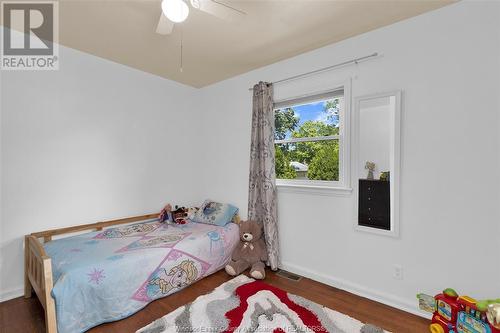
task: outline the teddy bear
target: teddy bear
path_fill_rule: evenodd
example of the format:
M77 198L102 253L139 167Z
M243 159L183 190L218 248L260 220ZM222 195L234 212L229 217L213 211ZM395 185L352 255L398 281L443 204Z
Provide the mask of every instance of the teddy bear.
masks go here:
M265 267L264 262L268 260L266 246L263 237L262 227L261 224L255 221L247 220L249 221L241 221L240 226L240 242L233 251L231 260L225 267L226 272L230 275L235 276L246 270L250 266L250 275L256 279L265 279Z

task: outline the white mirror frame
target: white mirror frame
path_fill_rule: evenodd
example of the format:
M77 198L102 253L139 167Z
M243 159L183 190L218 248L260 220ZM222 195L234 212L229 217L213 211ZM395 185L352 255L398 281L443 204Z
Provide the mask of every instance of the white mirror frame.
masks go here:
M399 217L400 185L401 141L401 121L402 93L401 89L394 91L356 97L354 103L354 111L352 114L352 124L354 125L352 146L354 150L352 164L352 182L354 190L355 205L354 214L354 226L355 230L386 236L395 237L400 237L400 221ZM390 176L390 181L391 209L390 214L391 230L386 230L368 227L358 225L359 193L359 184L358 179L363 176L358 174L360 169L358 168L360 147L360 127L359 118L361 101L371 99L387 97L395 96L394 133L394 141L391 148L394 155L393 165L391 165Z

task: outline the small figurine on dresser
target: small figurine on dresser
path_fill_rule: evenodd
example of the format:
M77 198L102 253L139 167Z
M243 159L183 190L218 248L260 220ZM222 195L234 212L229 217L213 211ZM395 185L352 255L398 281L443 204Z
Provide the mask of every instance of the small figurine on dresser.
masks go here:
M365 179L372 180L374 179L374 173L373 173L375 169L376 165L374 162L367 161L365 165L365 169L368 170L367 178Z

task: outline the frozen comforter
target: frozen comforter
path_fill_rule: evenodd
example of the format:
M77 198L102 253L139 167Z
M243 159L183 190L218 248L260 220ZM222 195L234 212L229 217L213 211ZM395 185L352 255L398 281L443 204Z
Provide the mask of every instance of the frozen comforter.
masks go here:
M195 223L180 225L160 223L156 220L155 220L88 233L52 241L45 244L45 250L52 259L53 275L55 283L52 292L56 305L58 333L82 332L102 323L118 320L133 314L154 300L171 294L206 276L219 270L227 263L239 237L237 225L230 223L224 227Z

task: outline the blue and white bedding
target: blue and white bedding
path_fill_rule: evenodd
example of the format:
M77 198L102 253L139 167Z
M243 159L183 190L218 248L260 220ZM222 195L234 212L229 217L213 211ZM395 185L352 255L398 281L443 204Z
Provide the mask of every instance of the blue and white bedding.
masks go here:
M52 294L56 304L57 324L59 333L83 332L102 323L118 320L126 317L138 311L154 300L171 294L182 289L192 283L221 269L229 261L231 253L239 239L239 232L237 224L229 223L224 227L198 223L189 223L182 225L173 225L152 220L148 221L60 239L49 242L44 245L46 252L52 259L54 283Z

